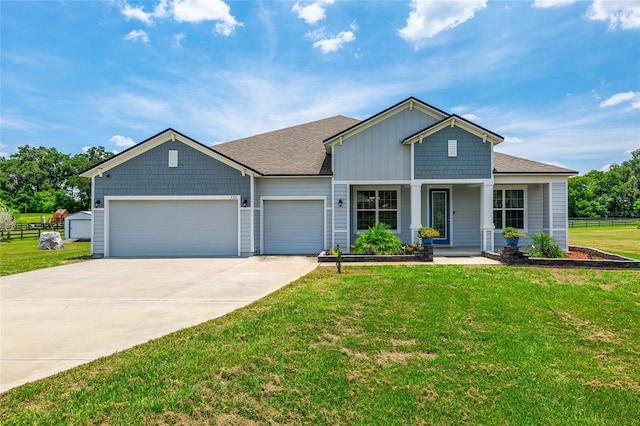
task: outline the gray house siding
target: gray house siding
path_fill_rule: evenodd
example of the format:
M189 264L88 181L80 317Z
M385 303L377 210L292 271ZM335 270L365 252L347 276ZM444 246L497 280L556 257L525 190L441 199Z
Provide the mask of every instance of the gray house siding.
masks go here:
M104 255L104 241L105 243L104 234L104 209L94 209L92 212L94 232L93 238L91 243L93 248L92 253L94 255Z
M406 180L411 178L411 156L410 147L400 143L401 140L434 123L434 118L419 111L406 109L373 126L345 139L342 144L334 144L333 149L334 177L337 181L388 180Z
M251 249L251 211L248 209L241 209L240 212L241 241L241 248L240 248L242 256L249 256L253 254L253 252Z
M416 179L489 179L492 175L492 154L491 143L483 142L481 138L457 127L447 127L426 138L422 142L414 144L414 154L415 168L414 175ZM457 157L448 157L448 140L457 140Z
M220 162L178 141L168 141L117 166L105 172L102 177L95 176L95 195L94 202L99 199L104 206L104 196L164 195L171 196L206 195L240 195L241 199L250 198L250 176L243 176L239 171ZM172 168L168 167L168 150L178 150L178 167Z
M552 208L552 235L564 249L568 249L568 238L567 223L568 219L567 188L567 183L559 183L555 182L551 184Z
M336 184L334 187L334 206L336 206L334 210L334 248L338 243L345 252L349 251L348 242L348 232L349 212L351 209L351 204L349 201L349 187L345 184ZM343 200L343 206L338 208L338 200ZM331 243L331 238L328 242Z

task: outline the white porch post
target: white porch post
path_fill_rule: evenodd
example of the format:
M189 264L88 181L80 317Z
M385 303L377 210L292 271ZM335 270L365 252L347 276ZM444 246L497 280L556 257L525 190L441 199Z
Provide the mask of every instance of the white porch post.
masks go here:
M482 184L481 203L481 249L486 252L494 250L494 231L495 227L493 221L493 184Z
M414 244L417 242L417 231L421 226L421 207L422 203L421 196L421 184L411 184L411 188L410 192L411 198L411 221L410 225L411 235L411 243Z

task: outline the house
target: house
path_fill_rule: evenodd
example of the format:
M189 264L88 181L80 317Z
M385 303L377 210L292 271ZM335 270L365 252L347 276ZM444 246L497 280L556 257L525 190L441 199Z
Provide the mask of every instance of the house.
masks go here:
M170 128L82 173L93 182L92 249L93 256L250 256L258 254L314 254L338 244L347 250L360 232L377 222L384 222L404 241L417 241L416 230L423 225L436 227L442 234L434 243L447 247L461 247L478 251L493 251L505 244L500 229L512 225L530 235L543 232L553 235L565 249L568 244L567 181L575 171L494 152L503 137L462 117L445 112L415 98L411 97L365 120L337 116L208 147Z

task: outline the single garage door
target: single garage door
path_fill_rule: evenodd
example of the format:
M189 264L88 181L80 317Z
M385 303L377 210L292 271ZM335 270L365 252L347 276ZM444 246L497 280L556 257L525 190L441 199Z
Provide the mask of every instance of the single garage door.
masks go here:
M263 204L264 209L263 216L263 241L265 254L311 254L316 255L324 249L324 202L320 200L265 200Z
M109 204L109 256L118 257L137 257L144 256L173 257L238 255L238 207L237 200L111 200Z

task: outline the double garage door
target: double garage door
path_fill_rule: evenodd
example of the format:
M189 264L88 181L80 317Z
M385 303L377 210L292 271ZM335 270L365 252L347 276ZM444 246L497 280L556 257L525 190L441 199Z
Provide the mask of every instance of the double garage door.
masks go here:
M182 257L205 256L238 256L238 201L234 199L214 200L113 200L109 201L108 255L114 257Z

